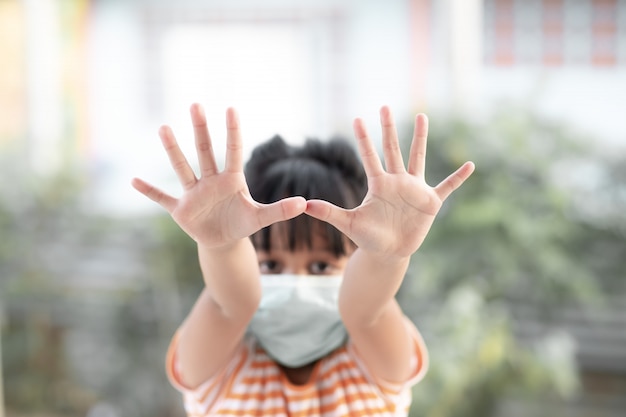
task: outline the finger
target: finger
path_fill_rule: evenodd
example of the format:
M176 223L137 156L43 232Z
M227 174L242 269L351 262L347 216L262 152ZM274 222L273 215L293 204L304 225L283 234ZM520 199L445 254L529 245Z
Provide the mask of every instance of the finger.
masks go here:
M138 191L153 201L159 204L169 212L171 212L175 206L177 202L177 200L169 195L148 183L138 178L134 178L131 182L131 185Z
M228 108L226 113L227 135L227 147L225 165L225 171L234 172L238 172L243 170L242 142L240 132L240 127L237 112L232 108Z
M305 212L307 215L326 222L330 224L347 236L350 237L350 233L351 215L352 211L347 209L341 208L329 202L322 200L308 200Z
M189 189L196 183L197 179L187 160L179 147L171 129L167 126L162 126L159 132L163 146L166 151L172 166L184 189Z
M383 139L383 153L387 172L392 173L404 173L405 172L404 164L398 140L397 132L393 117L388 106L383 106L380 111L380 117Z
M209 176L214 174L218 171L210 135L207 126L205 112L201 105L196 103L192 105L190 110L192 122L194 130L195 143L196 147L201 174L201 176Z
M424 114L418 114L415 120L415 124L412 142L409 155L408 168L408 172L413 175L418 175L423 176L425 171L425 163L428 129L428 117Z
M265 227L278 222L285 221L304 213L307 206L306 200L302 197L289 197L270 204L259 204L260 209L258 213L259 224L259 228Z
M475 168L473 162L467 162L458 169L456 171L435 187L435 191L443 202L451 193L461 186L466 179L472 174Z
M384 172L380 159L371 141L368 136L363 121L357 117L354 122L354 131L357 138L359 152L362 160L365 172L368 177L374 177L383 174Z

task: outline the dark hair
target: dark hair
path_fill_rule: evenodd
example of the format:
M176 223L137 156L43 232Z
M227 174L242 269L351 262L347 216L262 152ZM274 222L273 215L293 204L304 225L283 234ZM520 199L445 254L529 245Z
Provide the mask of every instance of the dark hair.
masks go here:
M245 174L252 198L261 203L272 203L286 197L301 196L307 199L321 199L347 209L353 208L359 205L367 192L367 179L358 155L348 142L340 138L334 138L325 143L315 139L309 139L301 146L289 146L280 136L276 135L268 141L256 147L245 167ZM328 249L338 256L346 254L346 245L349 241L344 235L331 225L303 214L287 221L284 231L289 250L293 251L305 245L311 248L313 234L321 232L328 242ZM271 249L270 238L272 226L268 226L253 235L252 240L256 248L267 251Z

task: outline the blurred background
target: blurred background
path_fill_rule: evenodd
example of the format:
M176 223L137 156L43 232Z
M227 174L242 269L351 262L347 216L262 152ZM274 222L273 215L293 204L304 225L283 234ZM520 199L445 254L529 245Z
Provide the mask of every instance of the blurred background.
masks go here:
M224 110L231 105L240 111L246 151L278 132L294 144L308 136L351 135L352 119L364 117L375 140L379 140L378 109L386 103L393 109L406 148L411 137L413 115L425 111L431 120L427 180L434 185L467 159L476 162L477 172L447 202L424 245L415 256L397 299L424 335L431 352L431 370L415 388L411 416L569 416L618 417L626 412L626 0L267 0L263 2L248 0L0 0L0 417L183 417L181 398L166 381L163 363L168 341L202 287L194 246L161 209L130 188L130 179L137 175L177 195L179 190L157 136L159 125L170 124L190 157L194 154L188 108L193 101L204 104L218 157L224 155Z

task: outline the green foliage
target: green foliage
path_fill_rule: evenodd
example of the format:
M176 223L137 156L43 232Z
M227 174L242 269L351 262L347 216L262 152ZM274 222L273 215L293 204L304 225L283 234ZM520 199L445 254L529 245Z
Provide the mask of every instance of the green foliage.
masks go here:
M537 118L527 112L509 110L496 115L486 126L459 120L431 121L427 161L427 180L434 185L467 160L475 161L477 171L447 202L423 246L413 258L408 278L399 295L400 302L425 335L431 354L431 369L425 380L416 387L412 415L437 416L468 416L489 415L502 397L562 398L573 395L578 387L577 372L572 338L568 334L556 333L539 340L520 340L515 331L515 306L532 305L548 323L555 308L561 305L595 303L601 300L604 283L598 276L614 282L623 276L624 262L616 253L626 253L626 246L617 221L608 228L583 215L585 204L576 198L581 191L567 181L577 161L583 160L602 169L613 169L624 166L623 162L609 168L601 155L594 154L584 141L557 125ZM612 195L620 183L606 183L601 193ZM403 137L410 137L411 126L406 126ZM604 254L600 248L612 248Z
M145 259L158 237L145 231L153 229L150 221L107 217L91 208L86 177L83 172L69 170L42 176L28 170L21 157L12 153L2 155L0 182L0 233L3 237L0 243L0 314L3 374L6 406L9 411L26 415L46 413L69 416L85 415L96 404L114 404L114 409L122 415L166 415L177 406L167 394L171 391L163 372L163 354L172 329L162 330L169 322L157 313L163 309L154 293L166 294L159 285L166 271L151 277L147 265L159 266ZM131 269L140 259L145 262Z
M176 223L166 214L154 218L153 223L159 237L159 245L154 247L152 254L155 258L165 260L168 264L172 275L166 279L175 281L178 288L183 299L183 303L188 306L195 300L201 291L204 284L198 260L196 243L176 225ZM187 311L182 312L186 315Z
M0 242L0 320L2 335L2 359L6 402L9 407L18 404L20 409L27 411L51 409L68 412L82 409L91 397L72 382L64 358L64 329L52 321L47 306L59 301L61 293L41 259L45 251L51 250L61 235L78 220L77 213L79 191L81 187L79 177L69 170L49 176L37 176L30 172L25 172L20 155L14 150L6 150L0 163L2 170L0 184L0 235L4 237Z
M453 121L441 126L434 124L431 128L428 155L428 178L436 181L470 158L477 166L476 171L467 183L452 196L434 226L424 246L416 257L414 265L420 272L422 283L429 282L431 291L445 292L462 282L481 287L486 297L505 297L549 304L559 298L585 297L595 292L589 269L572 260L571 246L582 237L581 224L571 217L573 195L558 185L553 168L561 161L584 155L585 150L580 144L579 138L572 138L558 126L532 118L527 113L510 113L497 115L489 126L475 126L463 121Z

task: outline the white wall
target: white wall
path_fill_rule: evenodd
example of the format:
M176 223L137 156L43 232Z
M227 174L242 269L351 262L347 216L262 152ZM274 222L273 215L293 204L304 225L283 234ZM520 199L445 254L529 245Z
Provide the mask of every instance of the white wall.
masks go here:
M618 149L620 151L626 151L626 79L626 67L617 69L577 68L548 69L532 68L500 69L495 68L485 69L484 76L489 82L484 84L484 99L493 109L502 101L527 103L527 107L532 108L539 114L566 123L571 128L597 141L596 146Z
M194 152L188 110L190 103L197 101L205 105L218 159L223 154L224 112L227 106L234 106L240 111L247 151L260 141L276 133L284 134L288 141L297 142L308 136L328 137L338 133L352 137L351 122L356 116L365 118L374 137L379 137L378 110L385 103L401 114L411 108L410 81L409 31L406 0L396 0L383 3L374 1L280 2L264 3L262 8L254 2L184 2L174 8L181 13L194 13L194 4L213 23L206 25L169 25L161 33L151 34L158 38L145 40L145 10L155 10L153 2L96 2L92 13L91 38L92 58L90 106L92 112L91 127L97 183L96 206L104 210L142 210L155 206L128 186L131 177L139 176L162 186L176 195L179 190L156 134L160 124L171 124L191 161ZM279 17L276 24L242 25L236 18L252 14L255 10L265 17L275 15ZM235 13L231 9L248 5L251 9ZM215 16L224 16L225 22L215 23ZM147 44L158 51L146 51ZM160 103L145 102L157 99Z

